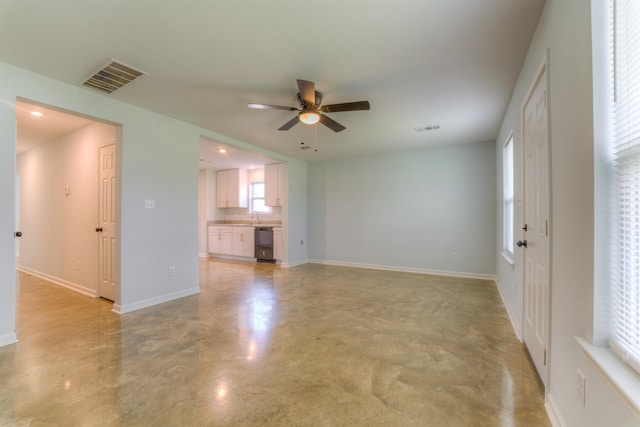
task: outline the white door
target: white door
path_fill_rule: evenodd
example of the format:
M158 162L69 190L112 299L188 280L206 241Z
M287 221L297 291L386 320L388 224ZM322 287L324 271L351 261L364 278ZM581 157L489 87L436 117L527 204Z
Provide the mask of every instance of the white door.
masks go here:
M546 66L539 74L536 82L523 108L524 193L523 228L524 240L517 243L523 251L524 267L524 341L542 382L546 387L547 369L549 285L549 151L546 88Z
M115 277L114 273L115 253L115 192L117 188L116 184L115 165L115 143L101 148L99 149L100 167L99 178L100 182L99 195L99 228L95 231L99 231L100 238L99 259L99 296L115 302Z

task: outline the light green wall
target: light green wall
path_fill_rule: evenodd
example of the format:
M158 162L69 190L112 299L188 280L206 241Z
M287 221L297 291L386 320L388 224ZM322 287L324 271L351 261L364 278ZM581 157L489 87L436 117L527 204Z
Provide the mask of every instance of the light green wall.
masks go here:
M121 290L114 307L124 312L198 292L198 175L199 143L202 136L266 154L294 165L292 179L296 182L306 182L306 164L201 128L124 103L88 89L63 83L5 63L0 63L0 180L2 207L0 214L0 344L15 340L15 268L14 251L15 119L15 98L22 98L89 116L121 126L117 147L121 186L119 242L120 269L117 273ZM298 229L306 229L306 217L291 219L291 224ZM155 199L155 210L144 209L144 199ZM174 265L177 273L174 277L168 277L168 265ZM306 252L294 251L298 258L306 259ZM306 204L297 200L292 202Z
M639 420L587 360L583 352L575 341L576 336L592 339L594 318L594 137L592 60L591 1L573 0L547 0L502 125L495 147L498 167L497 188L501 195L501 148L512 129L515 137L516 159L521 159L521 109L541 63L548 54L551 169L551 313L549 377L547 408L565 427L638 426ZM519 255L514 269L499 255L496 268L502 293L517 324L522 324L522 272ZM576 396L577 390L576 379L578 368L586 377L586 406L582 407ZM519 238L520 213L516 211L516 239ZM520 163L516 160L516 176L521 176ZM495 249L500 253L501 231ZM502 217L498 215L498 230L502 230Z
M315 163L309 165L309 221L310 259L321 262L361 266L385 266L392 269L427 272L434 272L493 277L495 266L495 162L493 142L487 142L440 147Z

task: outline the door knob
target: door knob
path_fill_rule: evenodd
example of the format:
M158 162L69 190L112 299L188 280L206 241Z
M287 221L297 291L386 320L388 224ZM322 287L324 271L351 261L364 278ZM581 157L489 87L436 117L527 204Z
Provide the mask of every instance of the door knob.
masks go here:
M15 231L15 235L16 237L20 237L22 236L22 232L21 231L17 231L16 233Z
M102 232L103 230L103 228L102 227L98 227L94 230L97 232Z
M522 240L524 241L520 241L516 242L516 245L519 247L523 247L527 248L527 240Z

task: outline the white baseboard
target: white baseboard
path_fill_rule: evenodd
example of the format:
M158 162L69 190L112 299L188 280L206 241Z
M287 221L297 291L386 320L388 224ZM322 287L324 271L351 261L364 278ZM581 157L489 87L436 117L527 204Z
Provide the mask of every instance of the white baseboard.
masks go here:
M401 272L423 274L443 276L489 280L496 281L496 276L494 275L474 273L447 271L408 267L391 266L385 265L358 263L312 259L307 262L312 263L328 265L349 267L379 270Z
M303 260L295 261L290 263L286 263L282 262L280 265L284 268L291 268L296 266L303 265L309 263L309 260L305 259Z
M0 336L0 347L17 343L19 340L17 339L17 335L14 333L8 333L10 334L5 334Z
M30 275L43 279L52 283L94 298L98 296L96 290L53 276L28 268L20 266L16 269Z
M521 326L520 323L515 315L511 306L508 300L503 293L501 283L496 276L496 285L504 305L506 309L507 313L512 325L512 327L519 341L523 342Z
M545 409L553 427L566 427L566 423L565 423L555 402L550 392L546 395Z
M114 304L111 311L117 314L123 314L149 307L166 302L181 298L200 293L200 288L198 287L188 289L167 294L133 303L123 305L119 304Z

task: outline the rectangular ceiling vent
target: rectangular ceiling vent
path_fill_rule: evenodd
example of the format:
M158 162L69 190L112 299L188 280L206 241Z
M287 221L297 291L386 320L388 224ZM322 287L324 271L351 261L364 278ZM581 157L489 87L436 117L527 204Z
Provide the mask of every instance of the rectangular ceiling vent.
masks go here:
M148 73L138 70L132 67L112 59L107 64L101 67L88 78L83 84L109 94L122 87L128 84L140 76L147 75Z

